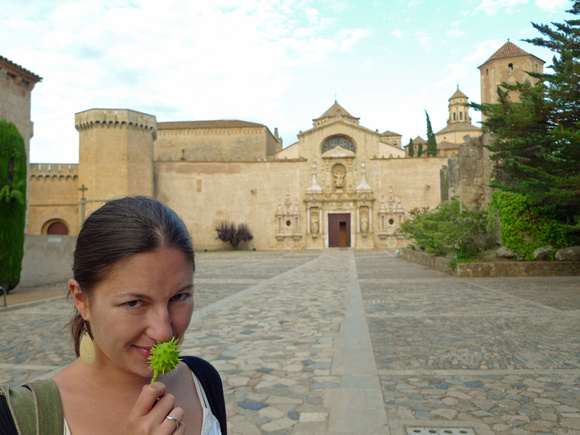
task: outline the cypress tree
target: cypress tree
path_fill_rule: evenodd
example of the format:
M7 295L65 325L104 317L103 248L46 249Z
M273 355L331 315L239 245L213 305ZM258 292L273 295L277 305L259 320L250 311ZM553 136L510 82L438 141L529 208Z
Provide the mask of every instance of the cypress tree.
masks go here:
M413 139L411 138L407 148L408 148L408 155L409 157L413 157L415 153L414 152L414 148Z
M435 136L433 132L429 116L426 110L425 111L426 115L427 129L427 156L436 156L437 154L437 145Z
M533 86L528 82L512 84L502 83L498 90L498 104L471 105L481 111L488 117L483 124L484 131L495 133L496 139L488 148L493 152L492 159L497 162L493 186L505 191L516 192L526 196L528 202L538 214L558 219L568 231L568 243L580 242L580 18L580 0L575 0L571 9L567 11L577 17L561 23L552 23L553 27L531 23L543 36L524 41L549 48L555 53L551 67L553 74L527 73L540 80ZM519 94L519 102L514 102L508 97L511 92Z
M419 142L417 152L417 157L421 157L423 153L423 146L422 142Z
M24 235L26 204L25 194L26 190L26 171L27 165L25 148L23 139L14 124L0 119L0 285L9 291L16 287L19 283L24 249Z

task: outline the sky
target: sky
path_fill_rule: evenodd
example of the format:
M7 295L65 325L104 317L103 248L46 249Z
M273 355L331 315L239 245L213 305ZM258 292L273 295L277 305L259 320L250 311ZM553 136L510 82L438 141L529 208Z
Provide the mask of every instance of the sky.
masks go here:
M78 133L74 127L74 113L96 108L129 109L156 116L157 122L235 119L265 124L272 133L277 127L285 148L297 141L297 133L312 128L312 120L321 116L337 100L364 127L382 132L388 130L401 134L403 145L418 135L426 138L426 109L435 132L447 126L448 100L458 86L473 102L480 102L479 67L508 40L551 65L553 53L520 40L541 35L532 27L531 22L547 24L572 18L565 12L572 6L571 0L149 0L3 0L0 10L0 55L43 78L33 90L31 115L34 126L30 155L31 163L78 163ZM470 113L475 126L482 117L471 109Z

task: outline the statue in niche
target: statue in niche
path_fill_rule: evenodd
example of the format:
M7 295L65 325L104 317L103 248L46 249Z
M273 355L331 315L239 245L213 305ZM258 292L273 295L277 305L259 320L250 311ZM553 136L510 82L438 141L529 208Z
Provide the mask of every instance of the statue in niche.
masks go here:
M317 214L311 216L311 232L313 236L314 237L316 237L318 235L319 231L319 218Z
M344 166L340 164L336 164L332 169L332 174L334 178L334 184L335 188L339 189L344 187L344 179L346 174L346 170Z
M361 213L361 233L365 234L368 233L369 229L369 224L368 215L366 211Z

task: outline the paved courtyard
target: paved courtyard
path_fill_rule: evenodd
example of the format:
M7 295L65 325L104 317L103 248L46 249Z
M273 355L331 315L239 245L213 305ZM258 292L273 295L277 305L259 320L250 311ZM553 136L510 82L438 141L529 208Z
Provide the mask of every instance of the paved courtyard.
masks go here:
M198 355L210 361L220 372L225 384L229 430L233 434L480 434L580 434L580 277L456 279L397 258L392 250L330 250L326 251L229 252L199 254L195 281L197 309L184 343L184 353ZM64 328L71 314L71 304L62 297L0 310L0 383L16 383L49 375L72 360L73 354L68 332Z

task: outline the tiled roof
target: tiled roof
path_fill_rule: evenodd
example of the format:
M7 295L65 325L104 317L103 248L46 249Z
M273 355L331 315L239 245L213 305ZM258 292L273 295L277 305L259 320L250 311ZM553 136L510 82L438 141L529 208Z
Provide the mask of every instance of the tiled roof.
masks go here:
M423 143L427 143L427 141L421 137L419 136L417 136L414 140L413 138L413 142L414 144Z
M338 116L339 114L343 116L344 117L346 117L354 119L360 119L353 116L349 113L336 101L335 100L334 104L320 117L316 119L321 119Z
M457 89L453 95L449 98L449 100L457 98L463 98L468 99L468 97L462 92L461 92L458 87Z
M447 141L442 141L437 143L437 148L440 149L452 149L459 148L459 144L454 143Z
M436 134L446 133L451 132L461 131L481 132L482 129L467 122L456 122L448 125L444 128L435 133Z
M545 63L544 61L537 57L528 53L514 44L508 40L502 47L498 50L487 60L483 63L480 67L493 60L505 58L527 56L531 56L535 57L542 62Z
M27 78L35 83L42 81L42 77L39 76L26 69L19 65L0 55L0 66L4 65L5 67L10 68L19 72Z
M395 132L394 132L387 130L385 132L381 133L381 136L401 136L401 135Z
M266 127L262 124L237 120L208 120L204 121L194 121L172 122L158 122L158 130L183 129L213 128L245 128Z

